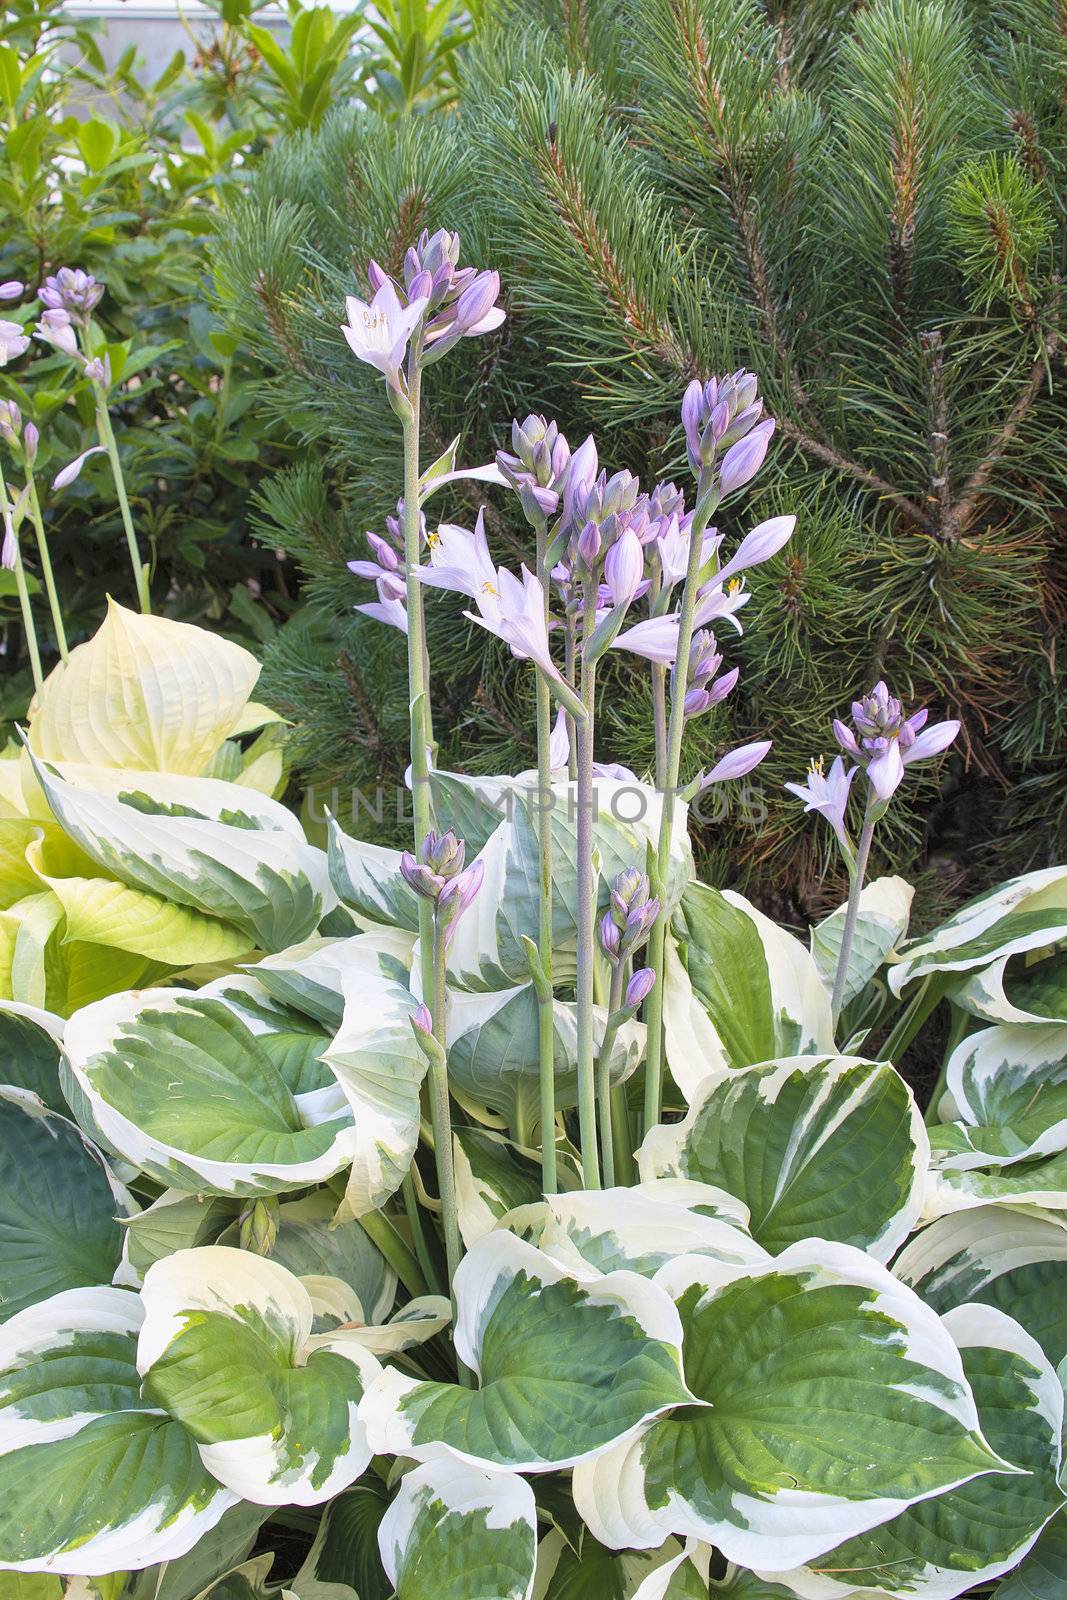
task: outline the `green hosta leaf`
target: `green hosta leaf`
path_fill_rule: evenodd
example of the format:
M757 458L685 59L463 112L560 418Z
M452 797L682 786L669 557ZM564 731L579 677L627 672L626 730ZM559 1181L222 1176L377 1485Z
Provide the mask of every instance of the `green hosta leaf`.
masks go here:
M405 983L410 969L413 940L405 931L384 928L346 938L326 938L318 936L264 959L247 969L278 1002L305 1013L334 1032L341 1024L344 1008L344 979L366 972Z
M1060 1466L1064 1399L1059 1380L1038 1346L1014 1320L987 1306L963 1306L945 1315L944 1324L961 1350L965 1373L975 1396L985 1437L1002 1458L1022 1470L1020 1475L988 1473L937 1497L920 1502L888 1522L835 1547L811 1566L790 1574L786 1580L806 1600L844 1600L859 1588L894 1598L915 1594L927 1600L953 1600L965 1590L998 1576L1019 1562L1048 1520L1065 1502L1055 1480Z
M890 986L897 995L914 979L936 972L967 972L987 966L1003 957L1048 946L1067 936L1067 869L1057 867L1021 875L974 899L936 929L905 946L889 974Z
M946 1083L964 1125L957 1130L965 1153L948 1155L942 1165L960 1167L1009 1165L1067 1149L1067 1025L1022 1026L1000 1024L970 1035L954 1050L948 1062Z
M1000 1584L995 1593L995 1600L1060 1600L1067 1591L1067 1512L1061 1512L1046 1528L1020 1567Z
M454 1285L459 1310L454 1342L461 1359L476 1372L480 1385L472 1391L453 1384L418 1382L388 1368L367 1393L361 1411L372 1447L378 1453L436 1456L444 1445L451 1454L480 1464L538 1471L570 1464L620 1438L646 1418L690 1398L679 1373L678 1318L667 1295L633 1273L615 1273L583 1283L542 1252L503 1230L482 1238L462 1261Z
M213 632L166 618L133 612L109 599L107 617L92 639L71 651L69 661L48 676L30 727L30 748L45 759L195 775L205 771L218 747L238 728L260 670L254 655Z
M302 1600L390 1600L394 1590L383 1569L377 1543L378 1528L391 1500L383 1483L371 1472L363 1480L334 1498L326 1507L313 1544L303 1565L292 1582L292 1591Z
M109 1173L104 1160L69 1120L48 1111L24 1091L0 1090L0 1258L4 1263L0 1283L0 1321L62 1290L94 1284L110 1284L121 1257L122 1231L116 1217L132 1208L132 1203Z
M353 838L343 832L335 820L329 817L328 862L330 881L341 903L366 920L418 933L418 899L400 874L401 852Z
M145 1396L179 1420L197 1442L205 1467L234 1493L261 1504L317 1504L357 1479L371 1458L356 1412L365 1384L380 1370L374 1357L343 1331L314 1336L312 1300L300 1281L279 1264L240 1250L210 1246L177 1252L149 1268L142 1292L145 1314L136 1356Z
M66 832L106 874L133 888L221 920L243 932L249 944L276 951L309 935L331 903L325 854L306 843L295 818L286 809L251 790L217 780L167 777L167 801L153 799L148 783L115 794L79 787L36 760L33 766L55 816Z
M116 1288L70 1289L17 1314L0 1329L0 1564L27 1572L56 1571L93 1575L144 1567L184 1555L222 1516L236 1499L205 1470L194 1442L185 1429L143 1399L135 1359L143 1306L135 1294Z
M632 1187L597 1191L580 1191L546 1196L547 1223L541 1233L540 1248L578 1272L589 1266L601 1272L629 1270L651 1277L669 1260L680 1254L709 1254L719 1261L745 1265L768 1259L766 1251L746 1234L747 1208L722 1190L698 1182L663 1178Z
M38 1008L9 1001L0 1003L0 1084L23 1089L35 1094L47 1108L65 1115L68 1110L59 1081L59 1045L62 1038L63 1019Z
M320 1069L323 1087L301 1084L307 1063L303 1053L272 1052L224 999L171 990L149 990L112 997L80 1011L68 1022L64 1053L106 1140L128 1160L166 1186L197 1192L243 1195L284 1191L327 1178L348 1164L356 1147L351 1110L327 1069Z
M520 1156L511 1143L501 1135L474 1128L459 1128L454 1134L454 1152L459 1224L465 1246L470 1249L479 1238L491 1231L509 1211L541 1200L542 1186L540 1171L533 1162Z
M878 1260L887 1260L915 1225L922 1207L929 1146L911 1091L891 1065L846 1057L811 1057L789 1058L725 1074L705 1083L682 1123L650 1129L639 1154L641 1177L679 1176L715 1185L737 1196L749 1208L752 1236L773 1253L812 1235L867 1248Z
M398 1494L379 1525L379 1545L384 1567L395 1586L396 1600L423 1600L429 1593L439 1600L529 1600L532 1590L536 1550L536 1513L533 1492L523 1479L514 1474L494 1473L450 1458L416 1467L402 1478Z
M843 1003L847 1004L862 992L906 934L915 888L899 876L878 878L864 886L860 897L859 910L849 957ZM842 905L814 927L810 935L811 951L825 983L832 990L838 962L847 907Z
M260 1527L270 1513L267 1508L239 1502L226 1511L216 1526L206 1533L186 1555L157 1567L146 1568L134 1575L125 1592L125 1600L196 1600L219 1581L219 1577L239 1567L250 1554Z
M367 1323L381 1324L392 1306L396 1292L396 1275L357 1220L334 1223L336 1205L329 1191L324 1189L292 1201L283 1201L279 1207L278 1232L270 1256L298 1277L334 1277L342 1280L357 1294ZM219 1238L222 1244L236 1244L237 1229L235 1223Z
M686 1559L685 1550L676 1550L676 1541L668 1540L660 1551L612 1551L601 1545L579 1523L579 1531L568 1540L554 1527L540 1543L533 1600L640 1600L661 1600L661 1592L652 1582L666 1567L667 1600L690 1600L684 1590L671 1591L669 1585ZM707 1600L707 1582L702 1591L694 1591L695 1600ZM651 1590L643 1587L647 1580L653 1584Z
M708 1600L708 1579L711 1551L708 1545L690 1539L682 1551L648 1576L634 1592L633 1600Z
M702 1404L656 1420L637 1435L574 1469L574 1503L597 1538L611 1545L657 1546L669 1531L710 1541L730 1560L761 1571L778 1572L806 1561L929 1497L988 1472L1009 1470L982 1438L978 1416L956 1347L934 1313L876 1262L850 1246L812 1240L793 1246L773 1263L741 1270L686 1256L662 1269L654 1283L672 1292L681 1315L686 1382Z
M162 969L145 958L116 949L66 939L66 924L62 904L53 892L46 890L21 900L0 915L0 995L30 1008L66 1015L114 991L153 981Z
M1000 958L987 968L969 974L959 982L952 995L953 1002L965 1010L988 1021L1021 1024L1067 1023L1067 950L1062 949L1042 959L1034 959L1027 955Z
M728 1600L796 1600L796 1591L770 1578L763 1577L742 1568L732 1567L725 1578L718 1582L713 1582L709 1592L713 1600L718 1600L719 1596L728 1597Z
M1060 1219L1012 1207L985 1206L939 1218L919 1233L895 1259L894 1274L909 1284L941 1314L970 1301L993 1306L1015 1318L1042 1347L1050 1362L1057 1365L1067 1354L1067 1228Z
M224 1229L238 1218L241 1210L241 1200L225 1196L187 1193L176 1189L167 1189L148 1207L126 1220L124 1255L138 1282L153 1263L178 1250L216 1242Z
M738 1067L803 1053L830 1052L834 1049L829 997L815 962L801 943L778 927L737 894L719 892L702 884L690 883L682 898L680 913L685 959L693 994L706 1011L719 1042L718 1059L692 1059L687 1055L669 1057L670 1072L689 1098L704 1077L725 1065Z

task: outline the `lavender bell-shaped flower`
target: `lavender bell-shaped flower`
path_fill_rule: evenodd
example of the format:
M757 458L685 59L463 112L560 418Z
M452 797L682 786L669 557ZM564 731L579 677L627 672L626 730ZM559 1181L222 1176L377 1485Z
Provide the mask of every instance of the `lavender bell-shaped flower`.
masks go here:
M521 423L513 419L511 436L512 452L501 450L496 453L496 464L508 482L518 493L528 520L536 526L556 512L570 463L571 455L569 444L555 422L533 413Z
M648 876L632 868L616 876L612 886L609 906L601 918L598 928L599 943L607 958L614 963L623 961L644 945L659 914L659 900L651 895Z
M740 369L727 377L710 379L703 383L693 379L683 397L681 416L686 439L689 464L695 476L713 464L717 456L727 453L756 426L763 412L763 403L758 394L758 380L755 375Z
M8 362L22 355L29 346L30 340L19 323L0 318L0 367L6 366Z
M624 1008L635 1011L642 1005L654 988L656 980L655 970L649 966L635 970L627 985L624 998Z
M884 681L880 680L866 698L852 703L852 728L838 718L833 725L835 736L842 748L865 771L876 800L886 805L900 785L906 766L941 753L957 736L961 724L955 719L927 726L928 710L923 709L905 718L901 702L890 694Z
M842 756L837 756L827 774L822 758L812 759L805 784L786 783L785 788L804 802L805 813L817 813L823 816L831 826L846 855L852 855L852 845L845 823L845 818L852 781L858 768L854 767L847 769Z
M22 297L26 286L19 280L6 280L0 284L0 302L14 301Z

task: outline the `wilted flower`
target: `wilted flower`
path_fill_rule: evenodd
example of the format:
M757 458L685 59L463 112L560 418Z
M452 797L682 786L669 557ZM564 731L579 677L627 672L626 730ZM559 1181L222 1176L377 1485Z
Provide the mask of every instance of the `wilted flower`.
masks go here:
M38 295L42 304L47 310L64 312L74 319L85 320L99 302L104 292L104 285L97 282L92 275L82 270L63 267L54 275L47 277L39 288Z
M391 280L384 278L369 304L354 296L346 296L347 323L342 326L342 331L355 356L382 372L390 389L403 393L401 369L406 357L408 344L429 303L426 297L416 298L403 308Z
M838 743L865 771L878 800L884 803L892 797L903 778L905 766L941 753L957 736L961 724L957 720L945 721L926 727L929 712L923 709L905 718L900 701L890 695L885 682L880 680L865 700L852 702L853 730L838 718L833 725Z
M0 435L9 445L15 445L21 437L22 425L22 412L14 400L0 400Z
M29 346L30 340L19 324L9 320L0 319L0 367L6 366L9 361L22 355Z
M106 390L111 386L111 369L109 357L105 351L103 355L87 359L84 364L84 374L92 381L97 383Z
M847 852L851 852L851 843L844 822L852 781L858 768L853 767L846 770L843 758L839 755L833 762L827 775L822 758L811 760L806 784L786 783L785 788L803 801L805 813L818 812L829 822L842 846Z

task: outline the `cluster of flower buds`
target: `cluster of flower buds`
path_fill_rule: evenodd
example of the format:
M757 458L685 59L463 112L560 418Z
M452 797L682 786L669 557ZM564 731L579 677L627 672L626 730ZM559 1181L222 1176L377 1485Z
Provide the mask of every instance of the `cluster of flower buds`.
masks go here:
M407 632L406 583L402 555L404 543L402 524L404 505L402 499L397 506L397 514L385 518L386 537L369 530L364 534L373 559L353 559L346 565L351 572L376 584L378 601L355 606L355 610ZM420 548L426 537L425 517L420 517Z
M683 398L681 416L686 439L689 464L696 477L718 461L717 481L720 494L725 495L747 483L762 466L775 425L773 418L762 420L763 402L758 393L758 378L742 369L728 376L690 383Z
M700 715L727 697L735 687L739 677L739 669L735 667L721 676L717 676L723 660L722 653L718 650L714 633L703 628L693 636L691 643L687 675L687 684L684 700L684 712L687 718Z
M427 361L435 360L460 339L492 331L503 322L506 313L496 304L500 290L499 274L494 271L480 271L472 267L459 268L460 236L442 229L431 235L424 230L417 244L406 252L403 270L404 284L409 304L417 300L426 301L426 320L424 334ZM386 279L382 269L372 262L368 274L373 289L377 290Z
M484 876L484 864L479 858L464 870L465 845L451 828L440 834L432 830L423 839L417 855L409 851L402 852L400 874L415 893L434 902L437 925L444 935L446 949L454 934L456 923L477 896Z
M33 422L27 422L24 429L20 408L13 400L0 401L0 438L31 467L36 458L39 442L39 431Z
M879 681L864 699L852 703L852 728L838 718L832 725L838 743L866 774L877 801L887 802L899 786L907 766L940 753L956 738L960 725L958 721L945 721L926 727L929 714L925 708L906 718L900 701L891 695L884 681Z
M651 895L648 876L634 867L617 875L612 885L609 906L600 921L598 933L601 948L612 964L621 963L644 945L659 914L659 901Z
M571 460L569 443L554 421L548 421L542 416L530 414L521 424L516 418L512 423L511 433L512 451L497 451L495 463L507 481L518 494L528 521L537 526L556 512Z
M38 296L46 311L63 312L71 319L78 322L84 322L99 303L104 291L104 285L83 270L63 267L55 274L46 278L39 289Z

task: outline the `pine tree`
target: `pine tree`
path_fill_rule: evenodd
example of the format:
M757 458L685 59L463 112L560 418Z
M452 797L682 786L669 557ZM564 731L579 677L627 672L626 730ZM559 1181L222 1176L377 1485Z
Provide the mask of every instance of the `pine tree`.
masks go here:
M1067 10L1061 0L878 0L863 6L836 0L545 0L497 12L465 57L458 114L397 123L338 107L319 133L283 142L221 228L215 269L220 304L272 375L261 402L303 437L302 459L261 491L257 513L264 535L297 555L310 605L273 646L267 679L277 704L296 718L307 780L372 788L403 770L407 733L401 637L351 613L366 589L344 567L396 502L400 431L339 334L344 293L363 290L368 255L394 270L422 226L459 228L467 261L500 269L510 316L500 334L432 369L427 453L459 434L463 461L489 461L516 413L552 414L574 443L593 429L604 461L657 478L686 479L677 405L690 378L744 365L754 369L780 426L772 460L731 539L760 517L794 510L799 530L785 552L754 576L738 695L701 725L694 765L742 737L774 737L759 784L765 815L737 803L702 831L708 869L807 914L819 908L825 847L780 785L831 746L830 719L882 674L907 701L963 718L961 750L934 780L917 780L886 839L902 869L944 899L1063 853L1067 811L1062 778L1066 717L1056 645L1066 603L1060 272L1067 238ZM501 649L443 599L430 605L438 736L447 765L461 736L485 771L530 765L532 707ZM605 696L604 756L645 769L652 749L645 677L621 658L610 665L620 692ZM470 525L481 501L502 560L528 553L527 529L504 498L460 489L435 514Z

